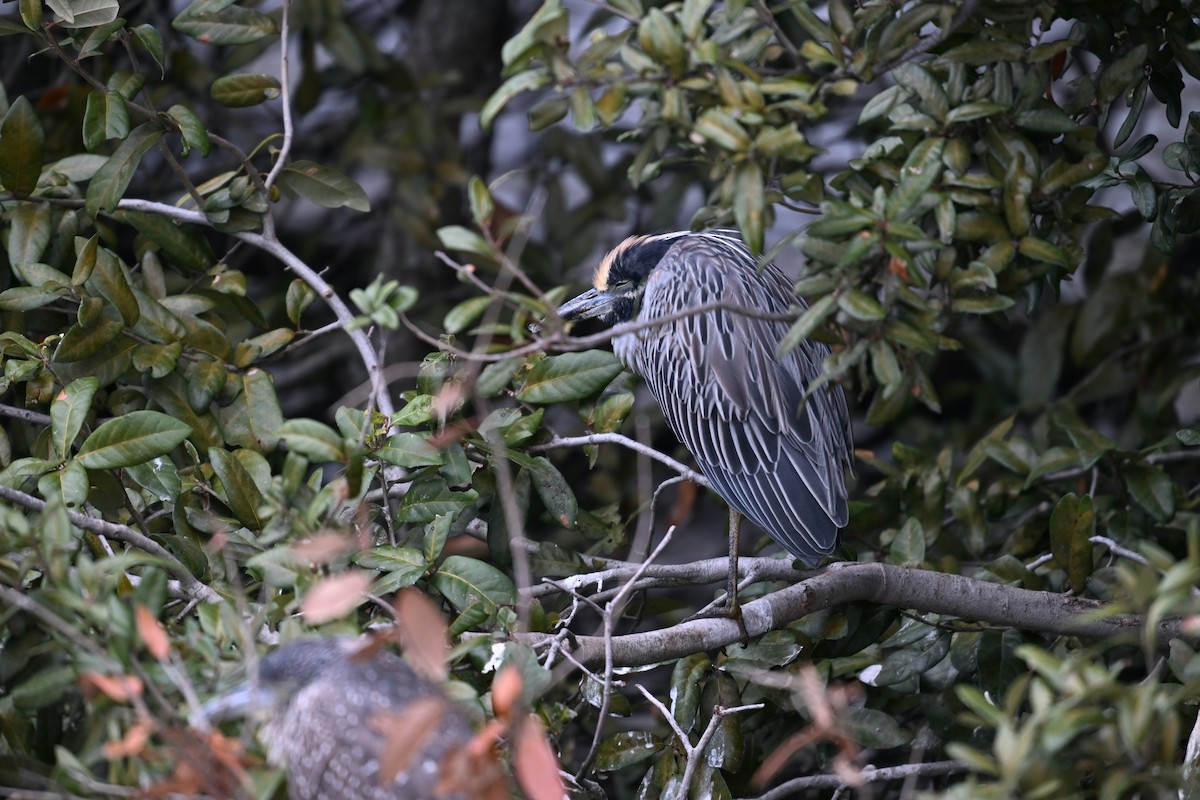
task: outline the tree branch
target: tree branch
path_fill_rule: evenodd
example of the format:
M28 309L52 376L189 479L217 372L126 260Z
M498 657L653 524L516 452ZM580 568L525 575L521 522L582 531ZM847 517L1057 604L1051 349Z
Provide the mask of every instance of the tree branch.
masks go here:
M1096 639L1124 638L1137 642L1144 622L1138 615L1102 616L1104 604L1081 598L1019 588L948 574L876 563L843 563L830 566L825 572L743 606L743 620L749 637L760 636L814 612L852 602L869 602L1049 634ZM724 647L743 639L736 620L710 618L691 620L669 628L615 637L611 641L614 664L624 667L646 665ZM574 637L571 652L575 659L587 665L605 660L605 637ZM1183 634L1179 620L1167 619L1157 624L1156 645L1164 650L1171 639L1191 639ZM535 646L554 637L544 634L519 637Z
M67 511L68 517L73 525L87 531L124 542L163 561L165 565L179 580L181 587L188 597L208 603L221 603L221 598L213 589L201 582L174 556L162 546L135 529L75 512ZM47 503L40 498L0 485L0 498L35 512L43 511Z

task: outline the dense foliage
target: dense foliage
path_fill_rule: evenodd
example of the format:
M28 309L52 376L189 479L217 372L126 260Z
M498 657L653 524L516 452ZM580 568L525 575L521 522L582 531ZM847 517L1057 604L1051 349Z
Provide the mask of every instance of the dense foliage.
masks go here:
M242 744L205 730L195 706L239 675L247 650L310 632L347 634L405 618L388 597L412 585L436 601L450 624L450 691L481 721L493 712L497 666L506 663L581 797L750 797L781 783L814 798L869 782L876 797L1169 797L1196 790L1200 544L1200 286L1193 235L1200 226L1200 112L1184 113L1200 73L1200 21L1191 3L821 2L546 2L514 28L489 74L460 46L444 63L413 65L370 4L299 1L280 7L198 0L168 16L157 4L103 0L22 0L4 5L0 146L0 786L95 797L147 791L271 796L282 784L248 736ZM730 619L684 620L725 584L721 553L720 502L679 481L689 461L598 335L572 338L551 314L571 273L624 235L680 225L736 227L763 257L804 263L787 349L811 335L834 345L821 380L842 382L857 413L856 480L843 557L867 564L798 575L771 544L747 560L747 645ZM455 28L428 0L404 24ZM534 756L517 746L502 757L528 779Z

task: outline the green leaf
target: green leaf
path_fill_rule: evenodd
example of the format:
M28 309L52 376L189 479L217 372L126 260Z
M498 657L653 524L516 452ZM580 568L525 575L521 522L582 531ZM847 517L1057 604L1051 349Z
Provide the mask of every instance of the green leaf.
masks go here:
M890 715L882 711L868 707L847 706L836 711L838 728L851 740L865 747L885 749L899 747L912 741L912 734L906 730Z
M90 216L97 217L101 211L113 211L123 196L142 158L163 136L163 130L154 123L146 123L135 128L92 178L87 190L85 208Z
M839 308L855 319L871 322L881 320L885 317L885 311L877 299L858 289L852 288L839 295L837 299Z
M595 762L595 769L599 772L614 772L637 764L656 756L666 743L650 731L634 731L621 731L606 737L600 744Z
M122 321L109 316L105 316L88 326L72 325L60 341L54 353L54 361L61 363L74 363L94 356L122 333L125 327Z
M1090 538L1095 533L1095 517L1092 498L1087 495L1081 498L1072 492L1060 499L1052 512L1049 525L1050 533L1051 551L1057 563L1066 571L1069 585L1075 592L1082 592L1093 569L1092 546Z
M481 235L463 226L452 225L437 229L437 236L443 247L448 250L470 253L490 258L494 257L494 250Z
M1164 470L1156 466L1140 463L1127 463L1121 472L1130 494L1137 503L1158 522L1168 522L1175 514L1174 483Z
M448 556L430 580L431 585L462 613L474 604L482 602L490 617L501 606L510 606L516 603L516 591L511 579L493 566L478 560L459 555Z
M116 20L119 9L119 0L47 0L46 3L55 14L59 24L67 28L89 28L107 24Z
M84 118L82 132L85 148L92 152L109 139L124 139L130 133L130 122L125 98L120 93L109 91L104 92L94 91L88 97Z
M902 219L912 215L919 203L941 175L942 169L942 156L945 146L945 140L939 137L924 139L912 150L900 171L900 182L888 198L885 215L890 219Z
M945 121L949 112L949 100L941 81L925 68L913 63L905 63L894 69L892 74L897 83L920 98L923 110L939 121Z
M594 350L548 357L536 363L528 372L524 383L515 396L524 403L551 404L583 399L600 391L623 371L623 366L615 355L606 351Z
M226 442L260 453L268 453L274 451L281 437L284 424L282 412L270 372L255 368L247 371L243 374L230 376L227 382L236 390L240 389L233 402L217 410ZM189 386L189 404L191 399Z
M41 285L41 281L34 281L21 270L22 266L39 262L50 243L53 232L53 211L50 206L42 203L22 202L8 215L9 222L7 252L10 264L16 267L23 280L33 286Z
M52 403L50 408L51 426L51 448L55 458L64 459L70 454L73 443L79 433L90 410L93 397L99 386L99 381L94 377L85 377L74 381L61 390Z
M96 263L91 275L85 284L92 292L100 295L114 307L126 325L131 327L137 325L141 318L141 307L126 278L125 273L116 256L106 248L98 248Z
M299 161L291 164L279 174L279 186L326 208L337 208L343 206L365 213L370 210L370 203L364 190L355 182L336 170L308 161Z
M210 244L197 226L177 223L164 215L130 211L123 211L120 218L133 226L154 243L170 262L191 273L202 273L207 271L216 263L217 259Z
M263 496L252 475L235 455L220 448L209 448L208 453L210 462L224 492L224 497L230 509L241 523L252 529L261 529L263 524L259 516L259 509L263 502Z
M459 334L475 323L492 303L492 297L484 295L470 298L458 304L447 313L443 321L443 327L446 332L452 334Z
M379 458L389 463L408 468L440 465L444 462L440 452L422 435L410 432L397 434L388 438L387 442L375 453Z
M521 463L529 472L534 487L549 512L562 527L569 529L575 527L578 511L578 504L575 496L566 480L547 458L539 456L528 460L530 464Z
M6 189L18 196L28 196L35 190L44 161L45 149L43 130L32 104L22 95L12 102L0 126L0 181Z
M485 131L489 130L496 116L508 102L521 93L542 88L550 83L550 77L543 68L521 72L508 79L495 90L485 103L480 113L480 125Z
M734 185L734 212L736 222L746 244L752 253L761 253L764 247L765 213L765 192L761 168L758 162L752 160L744 163L738 169Z
M277 99L281 93L281 87L278 79L271 75L261 74L240 73L224 76L215 80L210 89L211 95L215 101L225 106L236 108L253 106L269 100Z
M830 294L820 298L809 307L792 326L780 342L776 351L777 355L781 356L791 351L810 336L817 328L823 325L833 311L838 300L834 295Z
M160 74L165 75L165 62L162 38L156 29L150 24L140 24L132 32L136 40L160 67Z
M750 137L745 128L728 114L720 110L714 109L708 109L696 121L693 127L694 132L705 139L728 151L737 152L745 151L750 145Z
M156 411L141 410L102 423L84 442L78 451L77 460L86 469L110 469L138 464L167 453L180 444L191 434L192 428L170 416Z
M410 427L427 424L431 419L434 397L428 394L421 394L414 397L392 416L391 425Z
M234 45L249 44L278 33L278 27L272 18L260 12L237 5L222 3L215 11L205 7L213 4L207 0L196 0L175 18L172 25L176 30L205 44L222 45Z
M43 474L38 481L38 491L47 500L52 502L59 499L65 507L71 508L80 506L87 500L90 489L90 483L87 472L76 460L70 460L60 468Z
M400 522L417 523L425 523L433 521L438 515L456 515L468 505L476 502L478 494L475 490L455 491L450 489L445 479L439 475L428 475L413 482L410 488L401 501L396 517Z
M429 566L420 550L410 547L384 545L355 554L351 561L364 568L377 570L385 574L379 578L373 586L372 591L385 594L413 584L425 573Z
M203 157L207 157L211 150L211 143L207 131L199 117L192 110L185 106L177 104L170 107L166 113L168 117L172 119L179 128L183 141L182 155L187 156L192 148L198 149Z
M317 294L303 280L296 278L289 284L286 294L286 309L289 320L299 328L303 312L316 300Z
M289 450L295 452L316 463L340 462L345 460L342 437L328 425L314 420L304 418L288 419L281 428L281 438Z

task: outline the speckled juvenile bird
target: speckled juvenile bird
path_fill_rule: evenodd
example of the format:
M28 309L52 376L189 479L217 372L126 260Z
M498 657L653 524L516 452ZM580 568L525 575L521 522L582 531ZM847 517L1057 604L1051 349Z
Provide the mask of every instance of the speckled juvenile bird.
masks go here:
M252 715L264 718L259 733L271 763L286 768L290 800L466 800L461 792L440 790L447 755L469 743L474 733L462 711L428 680L420 677L398 656L344 637L292 641L267 654L259 663L257 679L209 703L203 711L212 720ZM431 701L439 708L427 730L413 730L432 719L427 713L419 717L407 713L418 701ZM386 779L382 772L393 771L399 757L405 766L394 778ZM405 753L406 741L415 745Z
M802 302L793 293L791 283L773 263L760 266L741 240L732 232L714 231L699 233L682 232L630 237L605 256L593 275L594 287L557 309L564 320L597 318L609 325L630 322L661 324L614 337L614 351L625 365L641 376L659 403L669 427L697 460L701 471L731 507L731 559L736 557L739 511L810 567L834 548L838 531L848 520L844 465L849 463L852 443L846 403L841 387L830 384L805 399L805 391L820 376L822 362L829 352L827 346L807 339L782 357L776 349L791 325L779 317ZM726 306L694 313L688 311L719 301Z

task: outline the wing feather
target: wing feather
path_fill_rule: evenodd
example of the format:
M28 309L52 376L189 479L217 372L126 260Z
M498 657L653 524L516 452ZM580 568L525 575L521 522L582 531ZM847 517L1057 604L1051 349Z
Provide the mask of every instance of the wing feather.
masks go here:
M617 343L619 352L646 382L663 409L668 424L718 491L728 502L796 556L811 564L832 550L838 529L848 521L844 468L851 446L848 417L841 387L828 386L803 401L809 383L818 376L828 348L808 340L779 360L775 349L789 327L786 321L761 319L722 309L671 321ZM796 301L787 278L771 264L759 269L741 241L721 233L684 236L669 249L648 280L639 321L676 316L679 310L718 300L769 314L782 314Z

